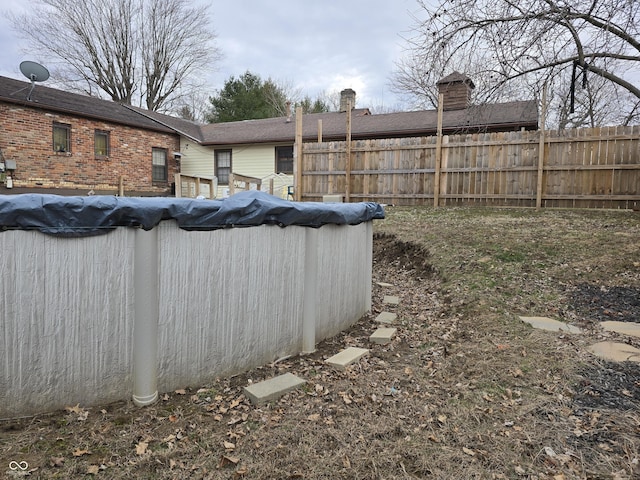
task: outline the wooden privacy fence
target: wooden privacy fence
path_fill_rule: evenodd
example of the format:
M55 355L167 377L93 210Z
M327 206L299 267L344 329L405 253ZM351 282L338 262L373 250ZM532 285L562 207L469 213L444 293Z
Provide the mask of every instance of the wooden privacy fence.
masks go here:
M469 205L592 208L640 208L640 126L544 131L524 131L332 142L302 143L301 171L297 176L301 200L320 201L325 194L343 194L346 201L371 201L400 205Z

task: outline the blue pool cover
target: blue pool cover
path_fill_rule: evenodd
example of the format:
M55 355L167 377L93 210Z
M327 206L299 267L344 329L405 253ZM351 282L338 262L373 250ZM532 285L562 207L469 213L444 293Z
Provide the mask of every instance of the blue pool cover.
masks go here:
M376 219L384 219L384 209L380 204L372 202L344 203L294 202L281 199L260 191L244 191L222 200L206 200L160 197L66 196L36 194L0 195L0 229L36 230L47 234L71 237L89 236L107 233L119 226L138 227L149 230L164 220L174 219L180 228L187 230L210 230L233 227L257 226L267 224L285 227L292 225L305 226L317 228L327 224L354 225Z

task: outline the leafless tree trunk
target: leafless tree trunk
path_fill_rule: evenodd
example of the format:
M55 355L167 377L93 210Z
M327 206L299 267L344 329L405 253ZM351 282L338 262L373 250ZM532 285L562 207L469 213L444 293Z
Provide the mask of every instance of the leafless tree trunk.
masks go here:
M163 111L171 108L180 95L188 95L190 90L200 86L204 75L220 55L213 43L215 35L208 25L208 7L193 7L185 0L37 0L36 7L29 12L13 19L16 29L30 41L32 52L52 67L52 76L69 89L99 96L106 94L113 101L144 106L149 109Z

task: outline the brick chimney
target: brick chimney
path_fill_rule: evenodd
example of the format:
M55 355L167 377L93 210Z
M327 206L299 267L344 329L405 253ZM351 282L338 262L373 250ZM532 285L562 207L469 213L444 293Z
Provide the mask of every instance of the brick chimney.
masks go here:
M443 78L437 82L439 93L443 95L444 99L443 104L443 111L466 109L470 104L471 94L475 86L470 78L465 75L458 72L455 72Z
M347 103L350 99L351 103L351 109L355 108L356 93L353 89L349 88L341 91L340 94L340 112L347 112Z

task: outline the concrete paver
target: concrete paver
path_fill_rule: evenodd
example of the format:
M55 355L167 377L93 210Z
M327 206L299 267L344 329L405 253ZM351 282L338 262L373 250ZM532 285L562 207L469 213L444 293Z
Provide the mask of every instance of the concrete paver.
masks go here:
M588 350L593 354L601 358L612 361L630 361L640 363L640 350L630 345L616 342L601 342L588 347Z
M369 353L369 349L365 349L356 347L349 347L344 350L326 360L325 363L329 364L339 370L345 370L347 366L357 361L361 358Z
M278 399L285 394L305 384L304 380L290 373L285 374L257 383L244 388L244 393L254 405L258 406Z
M375 322L389 324L394 323L397 318L397 314L389 312L382 312L375 318Z
M564 331L570 333L581 333L581 330L577 327L550 318L544 317L530 317L520 316L520 319L524 322L531 324L534 328L551 331Z
M369 337L370 343L383 344L387 344L391 342L394 335L396 334L397 330L396 328L379 328Z
M604 330L623 334L636 337L640 337L640 323L627 322L613 321L605 321L600 324Z
M400 301L399 297L395 296L385 296L384 295L382 304L398 305L400 302Z

